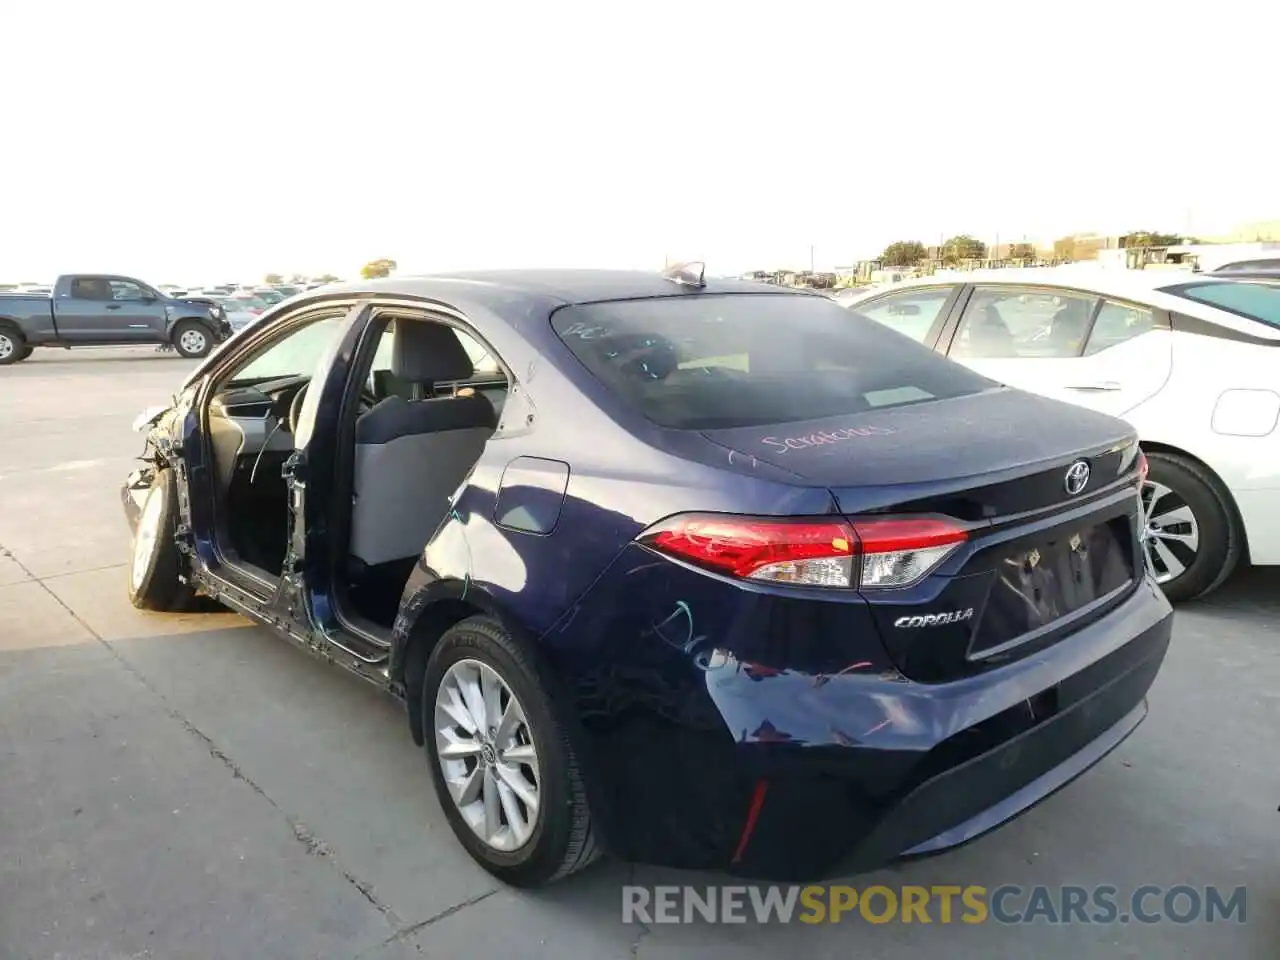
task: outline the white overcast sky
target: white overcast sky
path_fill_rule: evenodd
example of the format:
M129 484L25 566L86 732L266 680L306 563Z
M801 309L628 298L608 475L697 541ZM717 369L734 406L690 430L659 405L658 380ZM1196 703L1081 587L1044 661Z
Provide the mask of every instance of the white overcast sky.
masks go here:
M61 271L119 271L157 282L220 282L279 270L351 274L368 258L392 256L406 272L497 266L660 266L664 259L705 259L713 273L769 266L807 267L812 244L819 269L874 255L890 240L969 232L989 242L1132 229L1214 232L1245 221L1280 218L1280 135L1276 133L1278 4L1262 2L881 3L611 2L572 3L380 2L9 0L0 14L0 280L44 280Z

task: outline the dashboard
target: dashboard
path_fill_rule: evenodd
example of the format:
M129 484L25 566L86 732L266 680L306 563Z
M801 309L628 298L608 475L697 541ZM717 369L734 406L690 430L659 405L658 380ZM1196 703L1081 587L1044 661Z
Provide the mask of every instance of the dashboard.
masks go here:
M221 489L227 489L232 481L237 464L244 458L256 459L263 453L279 453L286 457L294 450L294 440L288 421L290 408L298 394L309 384L310 378L305 376L291 376L250 385L229 387L213 398L209 406L209 429L214 458Z

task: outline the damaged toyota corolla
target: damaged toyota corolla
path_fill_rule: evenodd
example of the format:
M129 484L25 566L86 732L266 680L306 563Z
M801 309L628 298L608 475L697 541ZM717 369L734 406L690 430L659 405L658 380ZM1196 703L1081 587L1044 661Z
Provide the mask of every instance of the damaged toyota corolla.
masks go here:
M142 416L146 461L122 491L135 536L128 591L137 607L172 611L197 593L214 598L399 697L457 839L483 867L512 885L542 885L586 865L604 850L622 858L780 879L815 878L960 844L1024 811L1101 759L1137 727L1170 638L1171 609L1141 562L1139 489L1146 461L1123 421L999 385L820 295L707 277L696 264L660 274L617 272L500 272L339 285L281 305L192 373L168 409Z

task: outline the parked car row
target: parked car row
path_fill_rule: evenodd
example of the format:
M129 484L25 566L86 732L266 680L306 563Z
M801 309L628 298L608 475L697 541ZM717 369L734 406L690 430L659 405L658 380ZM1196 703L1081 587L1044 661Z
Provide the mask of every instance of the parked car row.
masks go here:
M176 610L199 590L399 698L456 839L482 867L511 884L542 885L586 866L604 851L629 859L783 879L814 878L959 845L1019 814L1096 763L1137 728L1171 637L1171 607L1143 562L1152 529L1140 499L1148 469L1135 426L1106 413L1006 386L942 355L951 343L978 343L965 318L1000 315L1016 340L1051 363L1058 313L1083 296L1094 320L1063 363L1100 363L1153 334L1184 363L1176 336L1200 338L1230 364L1280 338L1232 291L1090 293L1039 285L934 284L846 310L824 295L740 281L712 281L696 266L658 275L598 271L518 272L356 282L275 306L191 373L168 405L142 414L146 464L127 479L121 496L134 536L127 592L139 608ZM1263 426L1255 407L1228 397L1215 424L1233 443L1252 444ZM1223 525L1222 501L1199 499L1197 522ZM1176 388L1199 398L1209 390L1174 369ZM1097 383L1121 382L1125 369L1093 370Z
M1151 467L1144 489L1145 527L1141 543L1158 581L1173 600L1190 599L1218 587L1242 560L1258 564L1280 564L1280 393L1275 372L1280 353L1280 285L1243 281L1230 272L1200 274L1141 271L1017 270L918 279L863 293L844 302L850 308L1000 383L1124 418L1136 429Z
M231 298L238 300L255 301L264 306L270 306L303 292L309 291L325 285L321 282L311 281L304 283L285 283L265 285L221 284L201 287L183 288L174 287L170 291L171 295L191 297Z

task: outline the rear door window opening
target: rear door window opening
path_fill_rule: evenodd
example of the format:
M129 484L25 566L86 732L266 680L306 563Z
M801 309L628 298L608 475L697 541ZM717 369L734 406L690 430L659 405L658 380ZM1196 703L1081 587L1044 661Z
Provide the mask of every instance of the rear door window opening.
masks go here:
M465 482L498 426L509 383L504 366L476 334L451 317L398 308L379 309L366 331L351 374L346 407L335 451L334 510L350 503L348 515L335 517L333 544L338 551L335 585L340 616L359 632L378 638L390 631L405 583L423 550L447 516L454 492Z

